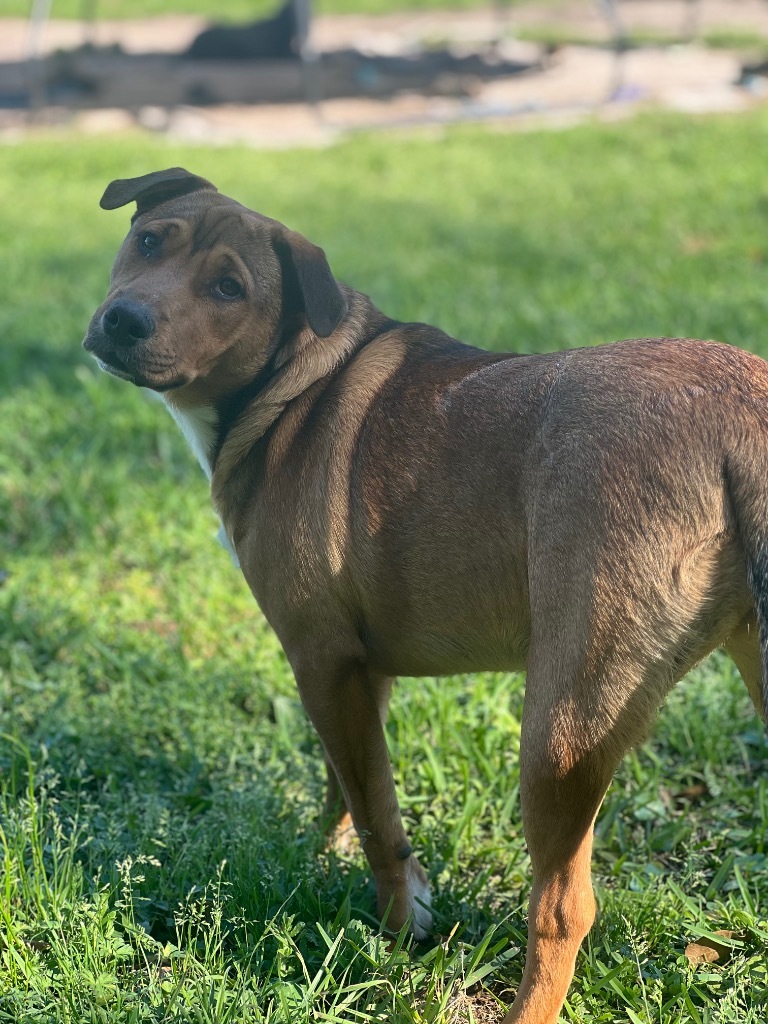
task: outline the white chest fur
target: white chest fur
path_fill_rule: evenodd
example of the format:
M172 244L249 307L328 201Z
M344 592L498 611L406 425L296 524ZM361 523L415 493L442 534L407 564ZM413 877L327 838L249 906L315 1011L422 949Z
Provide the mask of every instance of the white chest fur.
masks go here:
M217 418L215 410L209 406L203 406L187 410L181 410L167 401L166 406L180 428L208 479L210 482L212 475L212 458L216 435ZM222 523L216 538L230 554L234 565L239 568L240 564L236 552Z
M180 428L207 477L210 481L212 474L211 462L216 435L216 412L212 406L202 406L191 409L181 410L166 400L166 406Z

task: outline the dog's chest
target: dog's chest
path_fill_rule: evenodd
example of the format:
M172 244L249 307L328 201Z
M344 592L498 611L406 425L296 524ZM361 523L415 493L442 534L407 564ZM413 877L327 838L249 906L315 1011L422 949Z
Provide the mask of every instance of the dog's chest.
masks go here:
M166 406L184 435L209 481L212 475L212 458L216 437L217 416L214 408L209 405L187 410L181 410L166 401Z
M212 475L212 458L216 440L217 418L215 410L209 405L190 410L181 410L166 401L166 406L183 433L207 478L210 482ZM222 524L216 538L229 553L236 568L240 567L239 559L229 536L223 524Z

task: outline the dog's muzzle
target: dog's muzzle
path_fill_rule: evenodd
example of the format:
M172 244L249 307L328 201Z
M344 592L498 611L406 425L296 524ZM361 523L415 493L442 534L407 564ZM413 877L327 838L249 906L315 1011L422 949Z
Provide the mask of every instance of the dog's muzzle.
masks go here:
M176 366L176 359L167 352L157 350L157 325L150 306L134 299L122 297L114 300L101 312L97 311L92 319L83 342L84 349L93 355L103 371L141 387L145 387L160 392L178 388L189 382L190 377Z
M120 298L112 302L101 315L94 317L84 340L84 348L94 356L103 370L113 375L137 384L143 383L141 370L147 359L148 349L144 349L144 343L150 342L155 333L156 324L150 308L146 304L125 298Z

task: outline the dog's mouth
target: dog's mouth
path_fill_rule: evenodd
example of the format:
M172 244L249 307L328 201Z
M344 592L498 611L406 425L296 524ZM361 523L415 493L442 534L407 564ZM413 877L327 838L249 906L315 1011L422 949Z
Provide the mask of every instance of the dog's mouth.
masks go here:
M100 369L111 375L134 384L138 387L148 388L157 392L165 392L177 389L189 382L187 377L179 376L167 379L162 375L161 371L130 369L116 363L113 356L113 361L109 362L99 356L95 356Z
M137 371L122 360L111 349L107 350L102 339L90 332L84 338L83 346L95 359L100 369L108 374L133 383L137 383Z
M89 332L84 339L83 346L95 359L100 369L110 375L134 384L139 387L148 388L158 392L164 392L182 387L190 381L186 375L170 376L174 364L149 361L145 358L141 360L141 365L131 365L128 360L117 355L111 347L106 345L104 339L96 333Z
M94 356L100 369L109 374L132 383L136 383L135 374L129 372L125 369L115 364L107 362L106 360L98 356Z

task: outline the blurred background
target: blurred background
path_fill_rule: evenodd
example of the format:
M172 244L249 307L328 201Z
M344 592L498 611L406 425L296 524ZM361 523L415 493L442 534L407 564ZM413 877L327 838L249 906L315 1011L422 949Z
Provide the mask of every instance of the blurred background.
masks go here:
M94 133L138 125L188 139L241 140L264 146L326 140L350 128L479 119L496 122L571 119L599 109L602 116L619 117L642 105L654 104L692 112L736 110L757 102L768 92L765 61L768 36L767 0L497 0L496 5L466 0L452 10L442 10L437 0L288 0L282 6L263 0L238 0L224 5L202 0L5 0L0 49L0 133L21 130L31 122L72 125Z

